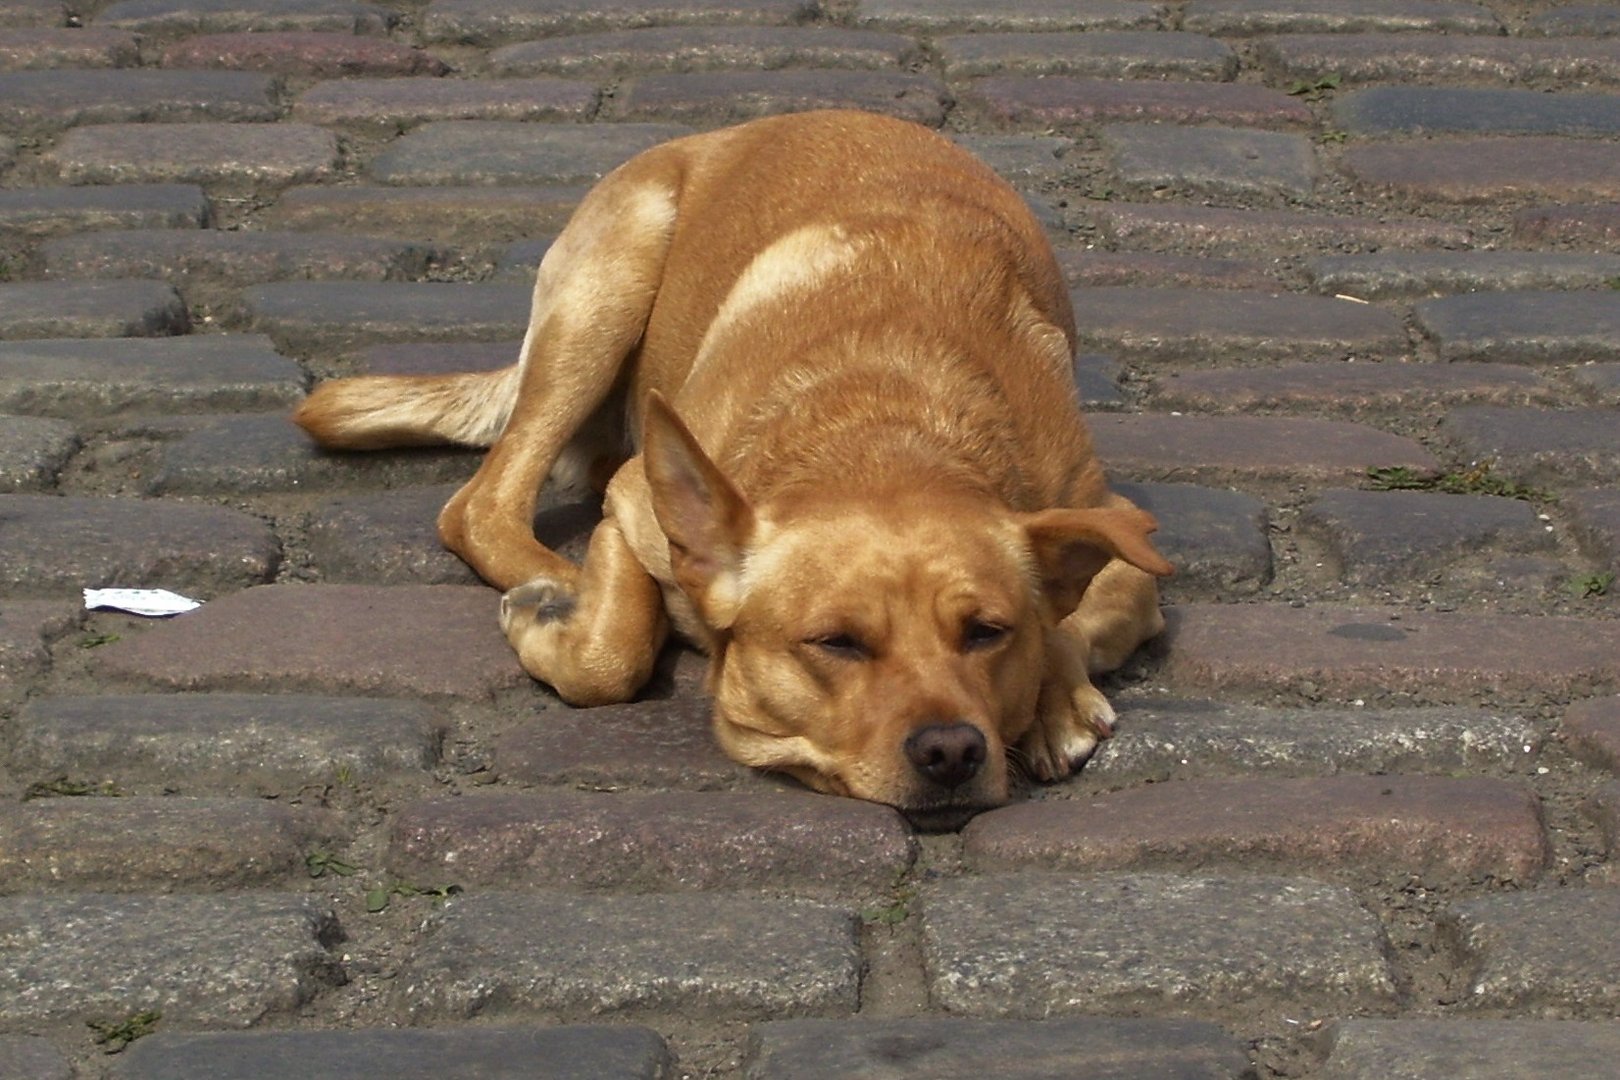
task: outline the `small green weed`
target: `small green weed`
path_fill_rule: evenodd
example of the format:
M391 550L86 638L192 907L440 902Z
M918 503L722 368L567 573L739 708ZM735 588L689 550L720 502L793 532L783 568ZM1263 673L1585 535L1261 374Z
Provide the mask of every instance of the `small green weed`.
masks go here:
M862 921L870 925L880 925L892 928L902 923L911 916L910 907L915 898L915 889L909 886L898 886L891 894L886 902L861 910L860 915Z
M1532 501L1545 501L1548 497L1544 491L1496 475L1488 462L1457 472L1428 474L1402 466L1367 469L1368 488L1381 491L1418 490L1455 494L1489 495Z
M1301 96L1311 100L1315 100L1334 90L1338 89L1342 80L1338 74L1330 74L1314 80L1300 80L1293 83L1289 86L1287 93L1292 96Z
M365 904L367 912L375 914L385 911L395 896L408 897L424 896L439 900L444 900L463 891L461 886L453 884L441 887L418 886L402 882L397 882L390 885L374 887L365 893Z
M22 797L24 801L43 798L64 797L120 797L125 793L115 784L110 781L94 782L73 780L64 775L45 781L35 782L26 788Z
M306 855L305 864L311 878L319 879L329 874L342 877L352 876L364 868L346 862L328 852L316 851Z
M78 641L78 647L84 649L90 649L120 641L120 635L116 633L98 633L86 636Z
M1605 571L1587 575L1577 579L1572 584L1572 590L1578 598L1583 599L1606 596L1616 579L1616 573L1612 571Z
M151 1010L136 1013L121 1021L92 1020L86 1022L93 1032L95 1043L103 1048L104 1052L110 1054L119 1053L134 1041L152 1033L162 1014Z

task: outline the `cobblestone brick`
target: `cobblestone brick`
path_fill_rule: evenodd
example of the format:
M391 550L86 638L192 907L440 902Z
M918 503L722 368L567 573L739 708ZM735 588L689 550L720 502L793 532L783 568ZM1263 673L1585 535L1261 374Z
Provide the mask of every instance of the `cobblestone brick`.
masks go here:
M1533 291L1449 296L1423 302L1415 307L1415 317L1422 331L1435 341L1441 360L1473 360L1516 363L1575 363L1596 360L1620 360L1620 290L1567 292Z
M195 123L178 125L110 124L73 128L46 156L67 183L120 184L134 182L178 182L273 186L323 180L333 176L338 164L338 146L332 133L303 124L239 125L216 123Z
M1157 548L1177 567L1173 587L1177 593L1204 592L1223 595L1253 592L1272 578L1272 555L1268 539L1266 507L1256 498L1239 492L1181 484L1120 484L1114 484L1115 490L1155 515L1161 528L1154 538Z
M68 13L64 4L58 0L3 0L0 4L0 27L63 27L67 23Z
M1170 78L1230 81L1236 74L1239 60L1229 47L1207 36L1169 31L1092 31L1039 33L983 33L939 38L934 42L945 70L952 78L994 74L1069 75L1117 79L1140 78Z
M1620 203L1543 206L1526 209L1514 215L1512 229L1513 240L1522 243L1568 244L1615 250L1620 247Z
M317 123L402 130L422 123L464 120L531 121L587 120L596 108L598 94L594 84L565 79L535 78L494 80L346 79L318 83L299 98L293 115Z
M1577 385L1584 388L1600 400L1611 401L1620 396L1620 362L1612 363L1602 363L1586 362L1576 367L1570 372L1570 376Z
M0 415L0 492L32 491L50 487L68 460L79 447L78 435L72 426L59 420Z
M107 187L65 188L24 188L0 191L0 232L32 237L69 231L115 228L197 228L207 223L211 207L201 189L193 185L132 184Z
M1570 36L1583 35L1599 37L1608 36L1620 36L1620 12L1603 5L1591 5L1571 4L1533 15L1527 19L1522 29L1524 35Z
M862 0L856 17L859 23L914 31L975 30L1053 31L1062 30L1159 29L1166 25L1168 12L1164 4L1123 0L1014 0L991 7L970 0Z
M15 891L70 889L109 892L261 887L306 874L303 857L312 846L333 835L336 823L312 811L297 809L260 799L161 797L43 799L0 806L0 871Z
M1365 89L1335 99L1332 118L1338 127L1357 135L1456 134L1599 136L1620 133L1620 114L1615 110L1612 95L1552 94L1530 90L1388 86Z
M558 34L621 29L663 24L675 25L729 23L788 25L807 21L816 14L816 0L704 0L680 4L671 0L542 0L538 3L521 0L432 0L421 23L426 39L483 45L553 36Z
M761 1080L844 1080L856 1076L949 1080L991 1075L1003 1080L1054 1080L1071 1075L1082 1060L1089 1080L1129 1080L1136 1077L1175 1077L1179 1080L1235 1080L1249 1073L1248 1059L1234 1039L1214 1025L1196 1021L1098 1017L1043 1021L982 1021L953 1017L849 1021L787 1020L758 1025L752 1033L748 1076Z
M1069 285L1076 287L1146 286L1176 288L1254 290L1273 290L1279 283L1271 269L1257 261L1147 252L1114 252L1066 248L1057 249L1059 264Z
M102 282L25 282L0 285L0 340L60 337L158 336L185 333L188 323L187 314L178 294L167 282L122 280Z
M202 597L267 581L280 562L280 547L268 524L248 514L222 508L113 498L0 494L0 588L12 595L78 595L83 587L124 586L163 587Z
M1552 402L1558 396L1556 388L1532 370L1469 362L1441 363L1341 363L1290 364L1276 367L1174 371L1164 373L1153 385L1152 400L1154 407L1222 412L1263 412L1281 408L1357 417L1464 401L1514 405Z
M388 867L405 880L452 879L462 884L582 888L729 890L787 885L880 891L904 873L914 855L910 830L894 810L874 804L801 792L753 793L604 793L557 791L544 793L477 795L417 802L402 808L391 822Z
M1296 607L1276 603L1257 605L1184 604L1169 610L1169 657L1164 674L1173 686L1202 690L1285 690L1330 700L1372 695L1385 699L1436 703L1486 692L1503 698L1586 693L1596 686L1612 686L1620 677L1620 622L1553 616L1402 612L1330 606Z
M1332 1032L1332 1048L1320 1074L1324 1080L1413 1080L1444 1075L1465 1076L1479 1080L1508 1080L1528 1076L1598 1076L1609 1070L1620 1047L1620 1023L1551 1020L1356 1019L1337 1022Z
M544 125L497 121L462 121L428 124L394 142L371 163L371 175L384 184L590 184L640 151L691 131L684 126L664 124L619 124L591 127L564 124Z
M267 585L222 597L179 619L154 626L96 650L97 667L105 675L173 690L246 690L277 689L483 699L498 691L529 684L496 624L497 595L490 589L444 586Z
M1571 704L1566 711L1559 731L1578 758L1596 767L1620 774L1620 696L1585 700Z
M219 335L171 338L47 339L0 343L0 410L67 417L96 416L143 411L280 409L295 403L302 396L302 376L295 362L275 353L263 335Z
M631 896L493 892L462 896L449 902L397 978L399 1001L414 1021L480 1018L517 1018L531 1014L594 1015L631 1011L734 1018L854 1012L857 1003L859 958L853 921L846 911L810 902L724 894Z
M1295 99L1269 89L1248 84L1091 79L1057 75L1043 76L1005 75L974 79L956 87L960 107L998 125L1066 129L1087 125L1128 121L1181 124L1210 123L1264 128L1297 126L1311 122L1309 109Z
M141 476L149 492L172 494L238 494L306 490L325 490L344 485L386 487L407 483L429 483L468 479L478 460L466 452L448 449L384 455L331 453L320 450L279 412L267 414L228 414L207 418L167 418L173 422L164 433L168 436L158 450L156 467Z
M1317 291L1325 293L1349 293L1366 300L1481 291L1579 289L1599 288L1620 275L1620 255L1554 252L1472 251L1323 256L1312 261L1308 268Z
M499 242L540 234L554 234L566 223L586 190L584 186L566 185L551 187L522 187L500 188L465 187L417 189L394 187L299 187L287 192L268 212L268 221L289 229L346 231L392 236L407 234L421 242L434 244Z
M1335 75L1346 85L1371 81L1454 82L1478 83L1490 81L1537 87L1553 84L1612 86L1620 82L1620 42L1584 39L1529 39L1476 35L1404 34L1292 34L1263 39L1256 46L1255 59L1271 79L1279 83L1316 80Z
M851 108L888 114L933 127L942 125L950 95L943 84L929 76L895 72L860 70L788 70L780 71L729 71L646 75L623 84L613 98L613 111L617 117L667 120L709 126L768 115L828 108Z
M14 128L27 130L87 124L194 121L265 121L277 119L280 110L271 98L272 80L266 76L248 73L93 69L89 70L25 71L0 74L0 122Z
M9 602L0 608L0 690L17 687L47 668L50 662L47 644L71 630L82 622L82 609L79 604L68 604L61 601L24 600Z
M1025 873L944 881L923 894L923 947L932 1004L958 1014L1023 1017L1167 1010L1191 1015L1274 1006L1330 1012L1391 1004L1395 994L1378 922L1342 887L1264 876L1234 878L1149 874L1065 875ZM1097 918L1106 917L1109 933L1096 934Z
M655 71L770 70L793 67L876 69L909 66L919 58L918 46L912 39L898 34L826 27L684 26L647 28L576 35L519 43L494 50L488 58L492 72L508 75L608 76Z
M290 282L251 287L242 294L253 326L271 336L280 345L297 353L317 348L351 348L359 344L386 341L439 339L496 340L521 336L527 324L533 288L516 285L445 283L320 283Z
M1192 251L1207 255L1246 256L1263 255L1278 250L1378 250L1386 248L1466 248L1472 244L1467 228L1423 219L1378 218L1370 219L1275 210L1247 210L1192 206L1164 206L1109 202L1089 209L1107 239L1115 245L1135 249Z
M1092 797L1018 804L979 815L962 830L967 858L983 872L1020 867L1073 870L1206 869L1213 865L1337 877L1356 871L1416 876L1428 885L1463 884L1480 878L1521 883L1537 879L1548 857L1537 798L1522 785L1497 779L1388 776L1335 776L1263 780L1244 778L1173 781Z
M444 75L451 69L443 61L422 50L384 40L340 32L284 31L258 31L199 35L173 43L163 50L158 62L168 68L213 68L274 73L279 75L324 77L369 76Z
M1351 423L1310 418L1227 416L1212 417L1154 414L1094 415L1088 420L1101 458L1109 463L1111 474L1133 479L1203 483L1221 482L1235 476L1345 483L1363 476L1368 468L1402 466L1426 472L1437 468L1437 462L1415 441Z
M663 1039L651 1029L623 1024L610 1026L511 1027L434 1030L380 1029L272 1031L244 1033L159 1034L136 1043L121 1056L120 1080L168 1080L205 1076L218 1080L291 1080L312 1075L328 1080L367 1080L380 1074L399 1080L434 1080L465 1074L487 1080L663 1080L675 1067Z
M1620 959L1611 929L1620 917L1620 890L1606 888L1550 887L1532 891L1488 896L1454 903L1441 925L1475 967L1465 1002L1470 1006L1487 1008L1524 1007L1543 1017L1555 1018L1590 1012L1602 1016L1611 1016L1620 992L1611 975Z
M1446 202L1478 202L1501 198L1582 199L1620 199L1620 146L1611 142L1577 141L1539 136L1516 138L1449 139L1442 142L1377 142L1345 149L1345 168L1359 185L1378 191Z
M10 750L10 766L20 779L29 782L65 776L139 793L289 795L330 782L342 771L355 783L419 778L437 762L446 725L428 705L413 701L292 694L163 694L35 698L20 712Z
M1120 183L1139 192L1177 192L1230 197L1292 198L1308 196L1320 173L1312 147L1304 136L1286 133L1212 128L1181 129L1159 125L1130 124L1105 127L1102 136L1113 172Z
M1597 559L1620 571L1620 489L1587 489L1567 493L1563 501L1565 512L1569 515L1572 530L1582 545Z
M1109 787L1203 777L1305 776L1414 773L1452 776L1471 772L1526 774L1535 768L1545 739L1537 723L1512 714L1467 708L1386 709L1373 707L1273 709L1188 699L1121 697L1114 700L1120 715L1115 737L1101 744L1082 777Z
M303 233L168 229L164 230L114 230L56 238L40 246L39 255L49 276L61 278L197 278L234 285L293 279L403 280L423 276L438 253L412 241Z
M1560 410L1481 405L1456 407L1445 417L1443 432L1461 447L1472 461L1493 461L1500 473L1527 483L1560 486L1611 482L1620 470L1620 414L1610 407Z
M1182 21L1185 29L1230 36L1245 36L1276 33L1292 34L1321 32L1338 33L1417 31L1460 34L1496 34L1502 31L1501 23L1485 7L1460 0L1400 0L1394 3L1330 0L1192 0L1183 11Z
M756 789L768 784L759 775L733 762L721 752L712 734L711 705L707 699L679 697L582 710L553 710L542 719L521 726L497 740L492 769L505 782L589 787L678 788L691 790Z
M97 895L0 898L0 983L10 1023L123 1018L144 1010L160 1011L167 1023L241 1027L297 1010L338 979L337 964L327 945L339 935L333 914L311 897L270 893L249 893L236 896L119 896Z
M44 1037L18 1036L0 1036L0 1075L37 1080L74 1080L75 1073L71 1063Z
M1322 297L1227 290L1171 289L1109 287L1076 289L1072 294L1083 345L1127 360L1198 361L1274 358L1279 359L1394 356L1404 351L1407 338L1396 316L1385 309Z
M1442 573L1462 557L1482 549L1516 552L1548 551L1554 547L1553 538L1528 502L1507 498L1414 491L1329 490L1314 497L1301 512L1298 528L1319 538L1336 573L1348 580L1359 582L1416 579Z
M114 26L150 34L168 35L234 32L318 31L381 35L397 22L398 16L384 6L347 0L133 0L120 0L103 8L95 21L97 26Z
M0 72L66 67L83 68L136 66L139 62L138 39L130 32L108 29L66 29L51 27L0 30Z

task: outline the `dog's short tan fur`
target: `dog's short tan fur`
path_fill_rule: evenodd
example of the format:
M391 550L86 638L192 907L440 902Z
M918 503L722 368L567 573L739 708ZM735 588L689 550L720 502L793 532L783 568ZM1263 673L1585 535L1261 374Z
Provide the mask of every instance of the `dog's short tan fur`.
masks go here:
M1154 519L1108 490L1080 416L1072 381L1074 316L1048 245L1019 196L976 160L931 131L862 113L827 112L772 118L672 142L639 155L597 184L543 260L519 364L494 374L338 379L317 387L295 419L326 447L367 448L449 441L491 447L480 468L439 516L442 540L504 594L500 621L526 669L576 705L625 701L647 680L670 625L710 653L717 738L737 761L790 773L814 788L895 804L922 824L949 824L1007 799L1011 758L1041 780L1066 776L1108 731L1113 712L1087 675L1114 667L1162 626L1153 577L1171 570L1147 540ZM579 567L537 543L530 522L546 477L605 481L605 514Z

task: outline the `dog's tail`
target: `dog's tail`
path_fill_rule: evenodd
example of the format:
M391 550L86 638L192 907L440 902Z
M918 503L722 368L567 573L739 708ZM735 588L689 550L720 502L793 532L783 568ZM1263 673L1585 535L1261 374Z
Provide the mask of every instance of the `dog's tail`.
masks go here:
M355 450L451 444L488 448L504 428L516 399L520 378L520 365L494 371L435 375L371 375L331 380L318 385L293 413L293 420L325 448Z

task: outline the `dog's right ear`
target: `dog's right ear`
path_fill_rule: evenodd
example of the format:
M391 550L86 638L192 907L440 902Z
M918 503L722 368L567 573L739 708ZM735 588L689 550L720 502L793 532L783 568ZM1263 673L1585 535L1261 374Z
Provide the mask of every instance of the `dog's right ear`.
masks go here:
M725 630L734 622L741 599L741 573L743 556L755 531L754 511L736 487L710 459L662 395L653 390L646 398L642 455L655 515L669 543L672 568L677 584L695 604L708 626Z

